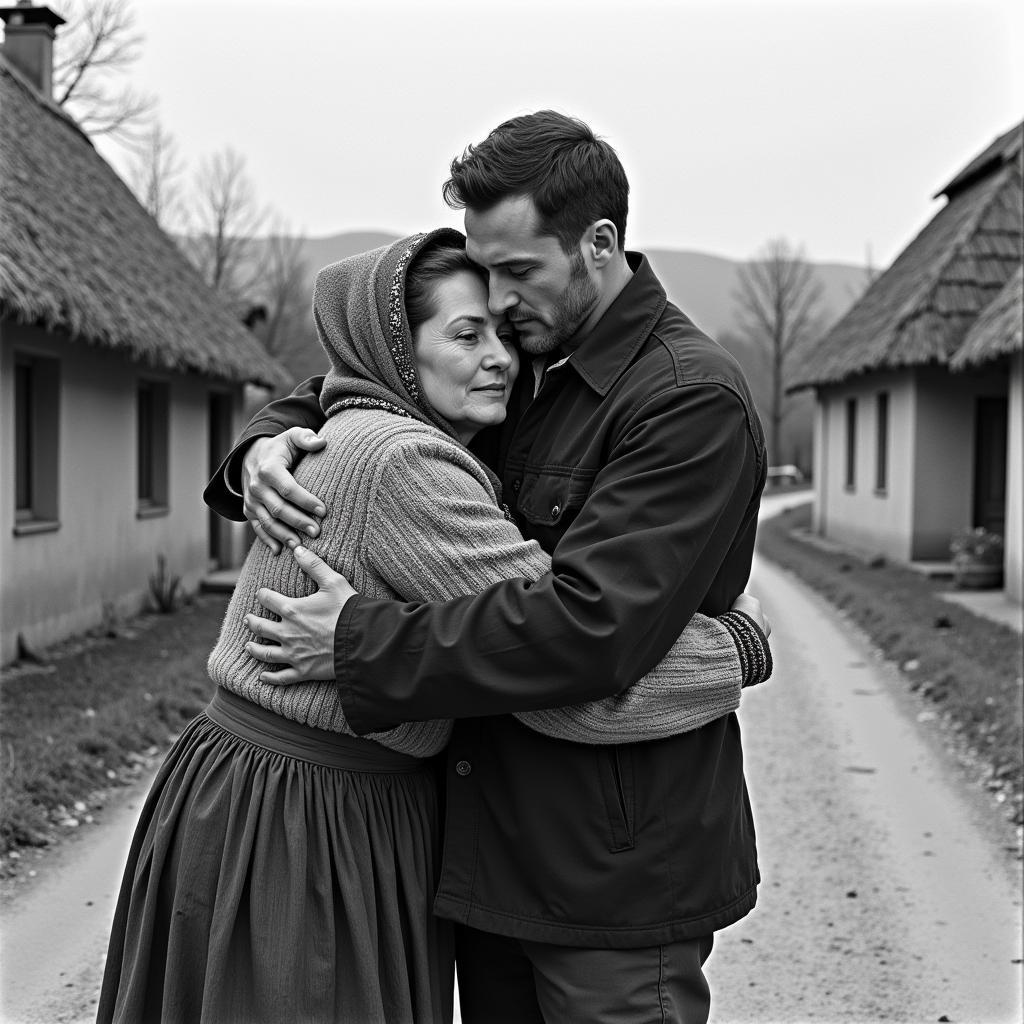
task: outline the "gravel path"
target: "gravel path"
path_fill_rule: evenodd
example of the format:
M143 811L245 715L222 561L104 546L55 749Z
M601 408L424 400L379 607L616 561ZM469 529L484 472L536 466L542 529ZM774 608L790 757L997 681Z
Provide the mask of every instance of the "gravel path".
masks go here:
M1015 855L1015 835L982 791L958 770L927 710L845 622L787 574L768 564L758 564L752 588L764 598L773 622L777 670L772 682L747 694L741 714L763 875L759 906L750 917L719 935L708 969L714 995L713 1024L749 1022L955 1021L991 1024L1021 1021L1021 866ZM103 822L39 862L36 879L4 910L2 1020L8 1024L66 1024L92 1020L109 923L127 845L146 786L140 783L106 812ZM768 513L792 501L790 497L767 500Z
M984 792L966 778L947 749L934 715L845 622L781 569L757 563L752 589L763 597L773 623L778 668L768 685L746 694L740 714L763 876L758 909L744 921L720 934L707 970L713 987L713 1024L749 1022L954 1021L990 1024L1021 1021L1021 865L1016 856L1016 834Z
M151 781L150 773L130 787L114 792L101 820L52 850L44 852L33 868L36 873L4 910L0 945L0 977L3 983L0 1016L5 1024L66 1024L93 1021L109 931L122 872L135 822Z

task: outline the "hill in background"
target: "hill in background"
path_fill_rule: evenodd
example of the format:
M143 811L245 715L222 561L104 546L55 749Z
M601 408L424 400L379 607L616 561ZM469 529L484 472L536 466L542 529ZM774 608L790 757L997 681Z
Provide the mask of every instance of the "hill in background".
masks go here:
M652 267L662 282L670 299L678 306L706 333L720 342L724 335L741 333L733 296L742 262L702 253L667 249L645 250ZM823 289L821 307L825 326L831 326L849 307L864 289L867 279L864 267L841 264L812 264Z
M764 355L743 338L733 296L742 262L703 253L668 249L653 249L645 252L670 297L699 327L729 350L739 361L750 382L756 403L766 416L769 386ZM820 329L822 333L845 313L867 285L866 268L852 265L825 263L812 265L822 286ZM347 257L395 241L399 235L378 231L360 231L304 240L304 256L308 269L308 290L306 308L311 307L313 283L318 268ZM806 393L792 397L787 415L783 448L772 461L796 463L809 473L812 398ZM327 359L318 342L310 314L306 334L292 339L287 349L278 356L297 381L324 371Z
M309 292L312 297L313 280L318 270L329 264L359 253L368 251L394 242L401 236L381 231L359 231L338 234L321 238L309 238L304 241L304 257L309 270Z
M670 298L703 330L718 341L723 334L740 333L732 296L742 262L698 252L668 249L644 250ZM396 241L400 235L381 231L360 231L304 240L304 256L309 272L309 295L311 304L313 281L317 270L333 262ZM814 265L816 274L823 287L822 309L826 328L835 322L862 292L867 280L865 267L845 264L823 263Z

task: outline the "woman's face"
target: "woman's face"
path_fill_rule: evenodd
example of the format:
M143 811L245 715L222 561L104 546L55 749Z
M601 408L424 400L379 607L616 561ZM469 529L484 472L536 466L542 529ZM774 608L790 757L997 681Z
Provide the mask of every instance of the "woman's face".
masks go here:
M468 271L460 271L436 282L433 287L435 314L418 327L413 340L418 372L425 398L436 411L453 425L460 440L465 444L483 427L500 423L505 419L507 401L520 364L514 344L514 330L504 316L496 317L489 312L487 287L476 275Z

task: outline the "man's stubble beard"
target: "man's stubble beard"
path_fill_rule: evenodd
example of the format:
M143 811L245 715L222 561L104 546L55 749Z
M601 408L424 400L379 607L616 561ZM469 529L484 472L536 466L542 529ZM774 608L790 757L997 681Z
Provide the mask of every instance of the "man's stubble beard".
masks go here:
M571 256L569 282L559 299L553 311L551 328L546 334L536 337L522 339L520 345L525 352L532 356L545 355L557 349L576 334L578 328L600 299L600 293L588 274L582 254L576 249Z

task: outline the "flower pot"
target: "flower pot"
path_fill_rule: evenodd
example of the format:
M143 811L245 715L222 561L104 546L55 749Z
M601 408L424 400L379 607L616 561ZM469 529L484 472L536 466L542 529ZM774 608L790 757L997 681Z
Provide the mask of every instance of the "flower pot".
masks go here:
M1002 565L968 559L958 555L953 561L953 573L955 586L960 589L967 589L980 590L1001 588L1003 581L1003 570Z

